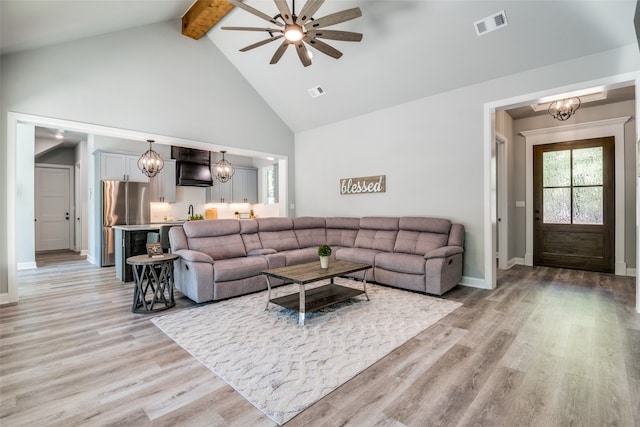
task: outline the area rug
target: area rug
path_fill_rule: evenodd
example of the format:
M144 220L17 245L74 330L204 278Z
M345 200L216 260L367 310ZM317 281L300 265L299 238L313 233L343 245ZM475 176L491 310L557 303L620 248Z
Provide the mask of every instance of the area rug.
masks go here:
M350 300L306 315L305 326L299 326L297 313L273 304L265 311L267 297L266 291L178 312L153 319L155 325L204 365L220 377L272 420L281 425L386 355L460 306L457 302L372 284L367 284L370 302L362 295ZM272 290L272 298L296 292L298 285L288 285ZM361 282L338 278L335 282L344 286L361 287Z

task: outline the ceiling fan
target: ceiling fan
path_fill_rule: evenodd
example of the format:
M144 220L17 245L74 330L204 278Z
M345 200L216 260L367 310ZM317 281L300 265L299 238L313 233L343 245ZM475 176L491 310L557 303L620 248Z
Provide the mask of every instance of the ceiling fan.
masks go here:
M268 33L270 37L266 39L240 49L242 53L279 39L284 38L282 42L271 59L270 64L276 64L283 55L289 45L294 45L299 58L305 67L311 65L311 56L305 43L323 53L336 59L342 56L341 52L319 39L360 42L363 34L349 31L329 30L323 30L323 28L351 20L363 16L359 7L343 10L314 20L313 16L323 4L325 0L308 0L299 12L295 12L295 0L292 0L292 10L290 10L286 0L274 0L279 13L273 17L245 4L240 0L227 0L232 4L281 28L235 27L222 27L223 30L258 31L263 31Z

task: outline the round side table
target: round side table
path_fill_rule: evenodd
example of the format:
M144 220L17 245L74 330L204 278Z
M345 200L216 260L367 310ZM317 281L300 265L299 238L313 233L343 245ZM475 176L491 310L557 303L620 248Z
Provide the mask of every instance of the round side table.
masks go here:
M173 261L180 257L177 255L168 253L163 255L162 257L154 258L147 255L138 255L127 258L126 263L132 266L135 283L135 288L132 308L132 312L137 313L150 313L172 308L175 304L173 293L174 282L173 279ZM149 294L151 299L147 299Z

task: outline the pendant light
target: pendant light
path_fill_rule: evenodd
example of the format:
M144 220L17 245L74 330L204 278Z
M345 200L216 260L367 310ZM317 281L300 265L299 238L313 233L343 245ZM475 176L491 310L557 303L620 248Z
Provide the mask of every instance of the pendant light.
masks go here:
M579 97L572 97L574 98L560 99L562 100L553 101L549 106L548 111L551 116L560 121L564 121L568 119L579 109L581 105L581 101Z
M235 172L235 170L229 161L225 160L225 155L226 151L221 151L222 159L215 164L215 178L222 183L226 183L231 179Z
M142 154L137 163L138 168L148 177L151 178L155 177L164 166L164 162L158 153L152 149L152 143L155 141L150 139L146 141L149 142L149 150Z

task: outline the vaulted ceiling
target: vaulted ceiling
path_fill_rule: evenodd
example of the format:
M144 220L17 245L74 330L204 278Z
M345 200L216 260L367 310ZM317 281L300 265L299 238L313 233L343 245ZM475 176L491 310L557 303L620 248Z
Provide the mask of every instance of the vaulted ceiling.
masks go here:
M326 41L345 54L337 60L314 50L313 65L303 68L293 48L288 50L276 65L268 64L280 42L276 41L243 53L238 50L269 36L256 32L224 31L220 26L269 26L268 22L235 7L197 43L212 42L228 59L293 131L309 129L457 88L635 43L633 20L637 0L553 0L492 1L488 0L387 1L365 0L327 0L313 17L318 17L353 7L361 7L363 16L330 28L363 33L362 42ZM162 21L173 20L180 26L179 18L192 6L192 0L97 0L85 1L63 0L1 0L0 5L0 50L4 54ZM481 36L476 35L474 22L503 10L507 18L507 26ZM246 0L245 3L271 16L279 14L273 0ZM326 93L313 99L307 90L320 85ZM296 11L304 5L303 0L296 3Z

